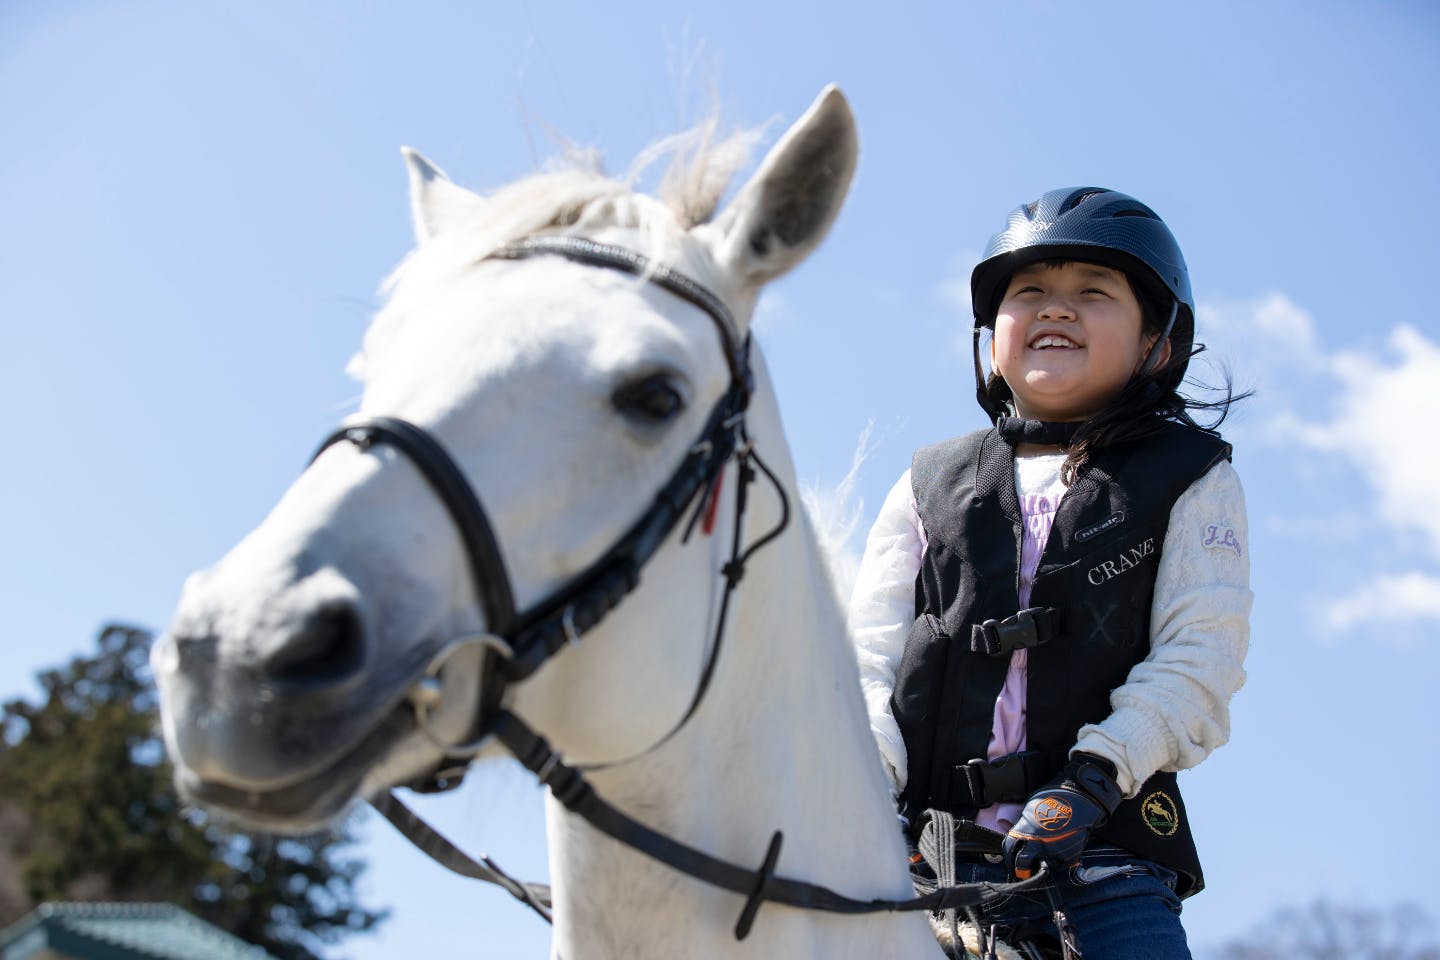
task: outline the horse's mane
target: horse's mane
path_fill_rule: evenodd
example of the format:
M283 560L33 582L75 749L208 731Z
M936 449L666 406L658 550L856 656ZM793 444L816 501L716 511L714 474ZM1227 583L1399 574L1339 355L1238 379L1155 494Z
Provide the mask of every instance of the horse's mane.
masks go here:
M475 203L450 229L418 245L385 281L381 290L387 302L366 337L365 351L372 349L438 281L465 271L505 244L542 232L576 233L614 227L637 229L646 237L642 249L658 262L677 259L685 231L712 218L736 173L746 164L764 129L748 129L723 137L718 135L718 120L713 116L689 130L658 140L639 153L622 178L604 173L599 152L570 146L538 172L513 182ZM659 159L671 159L653 195L637 191L637 185ZM363 353L351 361L351 373L363 380Z

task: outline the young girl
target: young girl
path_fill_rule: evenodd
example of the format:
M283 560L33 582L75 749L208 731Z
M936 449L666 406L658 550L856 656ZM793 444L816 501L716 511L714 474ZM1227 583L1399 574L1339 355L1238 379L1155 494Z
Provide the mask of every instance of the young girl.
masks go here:
M872 727L896 788L912 844L934 853L934 835L920 836L926 823L943 822L957 881L1023 879L1050 865L1049 892L1007 898L980 917L1019 936L1041 929L1076 937L1088 960L1188 958L1179 900L1201 890L1204 881L1174 772L1192 767L1229 738L1228 702L1243 681L1250 601L1245 505L1227 443L1188 415L1196 407L1226 412L1232 399L1200 404L1177 393L1194 345L1194 305L1180 248L1164 223L1145 205L1117 191L1080 187L1053 191L1015 210L972 274L977 394L994 427L921 449L890 493L869 536L850 611ZM990 376L982 375L979 343L990 329ZM1070 928L1059 932L1051 920L1057 906Z

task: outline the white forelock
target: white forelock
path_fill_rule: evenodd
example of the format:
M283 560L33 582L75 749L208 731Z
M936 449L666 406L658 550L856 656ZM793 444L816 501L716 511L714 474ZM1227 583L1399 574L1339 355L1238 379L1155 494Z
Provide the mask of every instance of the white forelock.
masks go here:
M541 232L590 233L612 227L637 230L642 236L641 251L657 262L675 263L693 255L695 245L686 243L688 229L711 219L737 171L745 166L763 131L750 128L719 138L717 119L711 118L687 131L660 139L639 153L623 178L605 175L596 152L569 147L542 172L514 182L454 213L454 226L414 248L381 286L386 303L367 334L361 352L351 360L348 370L356 379L365 380L364 356L392 334L411 312L410 307L439 281L457 275L509 243ZM671 159L655 196L635 192L635 185L650 168L666 156ZM711 284L718 279L703 272L695 279Z

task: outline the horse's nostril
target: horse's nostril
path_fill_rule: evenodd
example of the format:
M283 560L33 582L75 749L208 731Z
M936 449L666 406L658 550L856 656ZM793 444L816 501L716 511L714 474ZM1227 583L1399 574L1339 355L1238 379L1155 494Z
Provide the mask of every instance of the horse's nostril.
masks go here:
M270 655L266 662L268 673L273 680L286 683L313 684L333 683L344 679L359 669L363 661L363 640L359 617L349 605L326 606L310 616L300 630L283 646Z

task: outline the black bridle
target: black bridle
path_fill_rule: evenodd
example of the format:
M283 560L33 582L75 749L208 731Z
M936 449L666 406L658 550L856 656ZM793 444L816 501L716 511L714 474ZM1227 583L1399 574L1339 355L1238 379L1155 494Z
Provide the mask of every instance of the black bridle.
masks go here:
M440 443L423 429L395 417L374 417L342 426L324 441L315 456L344 441L366 450L383 443L400 451L418 468L449 513L463 542L488 632L446 647L441 656L452 655L460 644L477 643L485 650L484 677L472 745L450 747L465 755L449 757L416 788L430 792L456 786L479 742L492 734L570 810L607 835L685 874L747 897L734 933L744 939L762 902L840 913L969 908L992 896L1036 886L1046 873L1019 883L950 886L910 900L857 900L818 885L775 875L783 834L774 832L762 865L757 870L720 860L641 824L600 798L579 768L567 765L541 736L503 706L505 688L532 675L552 656L596 626L639 583L641 570L694 505L681 542L719 494L719 475L733 457L738 463L731 558L721 569L724 585L714 634L696 690L684 715L650 750L673 737L693 716L710 685L721 647L730 600L753 553L779 536L789 521L789 506L781 484L755 452L746 432L745 415L754 386L748 336L742 337L728 307L706 287L629 249L572 236L538 236L504 247L491 258L512 260L547 255L639 276L700 308L713 320L732 379L710 413L702 434L641 517L591 565L549 597L526 611L516 611L510 580L492 524L475 491ZM549 920L548 890L543 885L518 883L487 858L474 861L418 818L391 791L371 802L418 847L457 873L498 884ZM781 499L781 522L745 550L741 547L748 488L759 469L774 486ZM417 703L422 730L427 716Z

